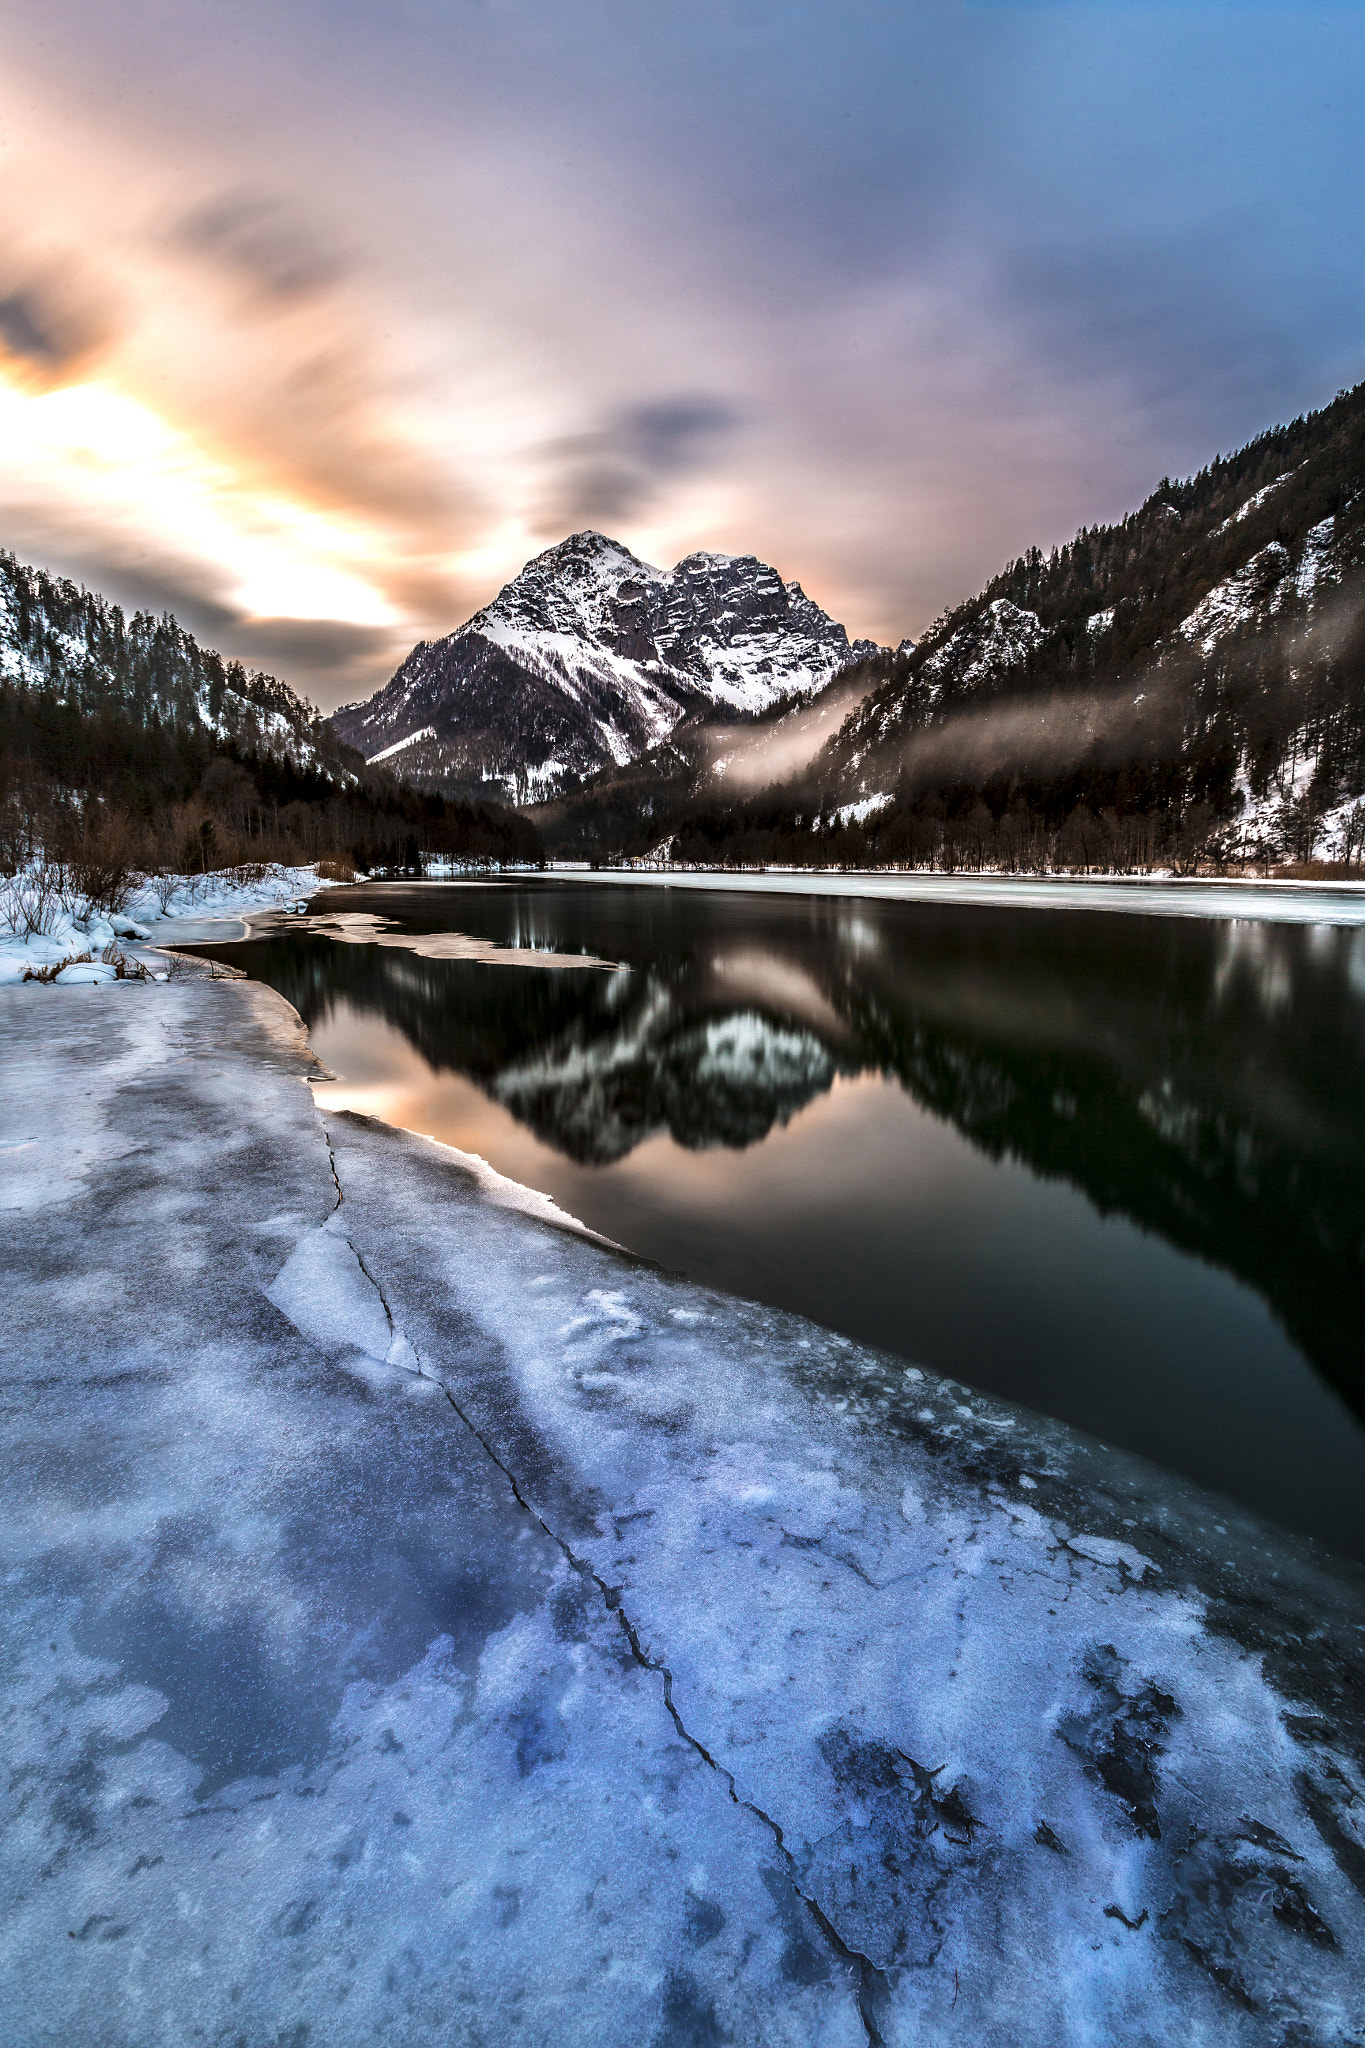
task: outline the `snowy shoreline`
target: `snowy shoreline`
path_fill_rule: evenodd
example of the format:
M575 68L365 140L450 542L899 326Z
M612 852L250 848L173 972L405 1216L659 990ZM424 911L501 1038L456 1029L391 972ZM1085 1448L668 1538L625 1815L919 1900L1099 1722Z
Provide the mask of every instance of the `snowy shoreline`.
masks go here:
M799 894L936 904L1028 909L1082 909L1154 915L1247 919L1252 921L1365 925L1365 881L1318 882L1234 877L1221 880L1169 877L1155 879L1120 875L1031 877L922 871L769 869L761 871L648 868L594 869L559 861L547 871L553 875L601 885L623 884L760 893Z
M267 869L244 881L230 872L143 879L119 912L98 909L80 898L78 892L44 888L29 871L14 878L0 889L0 985L59 974L67 981L104 982L119 978L113 959L130 944L192 942L200 926L205 939L221 937L220 921L284 906L327 889L314 867Z
M173 983L3 991L9 1349L3 1498L13 1796L0 1825L0 1982L16 2042L138 2043L223 2030L256 2040L428 2042L455 2009L487 2038L534 2042L1139 2043L1343 2042L1362 2025L1365 1595L1358 1572L1097 1444L803 1323L639 1266L466 1155L354 1114L322 1115L304 1085L317 1068L296 1012L263 986L191 972Z

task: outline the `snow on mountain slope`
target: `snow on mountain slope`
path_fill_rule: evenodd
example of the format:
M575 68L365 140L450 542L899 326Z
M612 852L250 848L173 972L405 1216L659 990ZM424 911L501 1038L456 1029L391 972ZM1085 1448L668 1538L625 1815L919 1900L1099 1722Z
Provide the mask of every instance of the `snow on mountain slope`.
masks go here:
M666 739L682 719L756 716L784 702L812 697L848 664L875 650L869 642L854 643L803 591L754 558L697 553L662 571L603 535L585 531L534 558L484 609L439 643L419 643L388 685L366 704L346 706L333 719L337 731L371 759L403 749L405 774L429 780L490 785L520 801L545 795L598 768L633 760Z
M1223 638L1252 624L1265 624L1285 608L1292 598L1310 600L1321 583L1335 579L1332 544L1336 520L1330 517L1316 524L1305 537L1296 563L1285 545L1275 540L1256 553L1246 565L1208 592L1179 628L1180 637L1197 643L1204 654L1211 654Z
M1292 470L1283 473L1254 493L1241 504L1238 509L1213 530L1216 538L1254 514L1293 474Z
M300 770L322 770L342 782L353 779L340 760L335 738L308 704L276 677L248 670L201 646L173 617L139 613L126 620L121 608L96 593L17 562L12 555L0 551L0 680L86 712L114 711L139 723L155 721L181 729L202 727L218 741L234 744L242 753L288 762Z
M882 692L853 715L839 736L841 744L853 737L849 764L856 769L867 753L905 722L908 700L920 717L931 716L943 701L969 695L1005 672L1022 664L1046 636L1036 614L1000 597L955 628L917 668L911 697ZM901 643L913 655L915 643Z
M982 615L958 628L925 663L922 672L929 681L936 697L950 681L961 689L969 689L993 673L1021 663L1044 636L1037 614L998 598L988 605Z
M975 597L943 616L916 648L874 661L869 692L812 766L830 813L846 815L874 794L919 804L952 803L964 814L990 784L992 818L1005 806L1168 808L1207 806L1225 828L1275 815L1292 799L1323 817L1365 790L1365 754L1360 743L1358 642L1365 627L1365 386L1180 483L1165 479L1145 505L1113 527L1083 529L1065 548L1028 550ZM1306 858L1311 834L1290 846L1287 857Z

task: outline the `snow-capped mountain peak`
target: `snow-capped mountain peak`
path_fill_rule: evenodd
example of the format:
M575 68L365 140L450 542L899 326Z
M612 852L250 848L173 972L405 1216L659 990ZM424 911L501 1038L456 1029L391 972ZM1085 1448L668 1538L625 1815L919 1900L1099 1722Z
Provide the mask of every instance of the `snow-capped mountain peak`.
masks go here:
M592 639L612 637L618 604L632 605L647 589L665 581L664 572L638 559L627 548L592 530L572 535L535 558L501 590L491 604L474 614L457 633L462 636L482 631L517 633L577 633Z
M874 650L872 642L856 642L794 583L754 557L695 551L667 572L645 562L610 537L587 530L568 537L536 557L483 608L441 642L419 644L384 690L366 704L344 707L333 720L339 733L372 759L402 747L405 774L446 783L476 784L521 800L551 793L610 763L625 764L665 739L682 720L751 717L816 694L843 668Z

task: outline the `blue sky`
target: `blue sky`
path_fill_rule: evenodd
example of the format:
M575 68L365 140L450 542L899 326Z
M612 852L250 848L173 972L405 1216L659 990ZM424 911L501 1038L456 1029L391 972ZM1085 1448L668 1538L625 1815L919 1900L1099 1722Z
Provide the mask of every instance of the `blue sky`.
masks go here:
M0 96L0 536L15 549L188 620L329 704L374 688L415 638L450 629L532 553L578 525L597 525L661 563L699 546L760 554L859 631L894 641L978 585L1006 556L1130 509L1165 472L1183 472L1364 376L1365 9L1255 6L796 4L756 0L673 8L635 0L400 0L398 5L4 0L9 73Z

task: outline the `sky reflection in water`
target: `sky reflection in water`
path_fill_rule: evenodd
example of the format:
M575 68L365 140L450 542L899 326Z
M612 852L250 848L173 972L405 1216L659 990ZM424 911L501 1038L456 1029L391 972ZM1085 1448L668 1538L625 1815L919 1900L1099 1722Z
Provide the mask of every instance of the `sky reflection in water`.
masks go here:
M783 1306L1134 1449L1355 1555L1365 1555L1365 1376L1359 1330L1365 1248L1365 929L699 893L523 881L477 888L331 892L327 910L381 911L403 927L622 962L627 971L504 968L289 930L230 952L297 1006L336 1081L316 1091L331 1106L357 1108L478 1153L622 1243L695 1279Z

